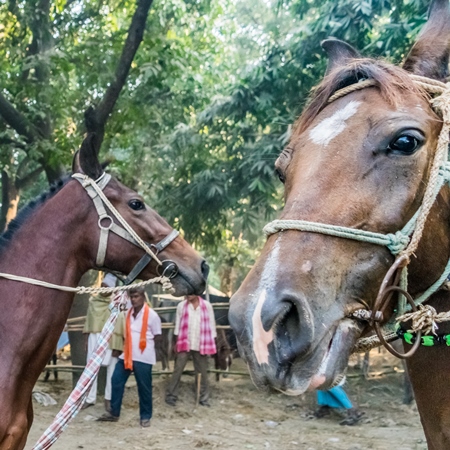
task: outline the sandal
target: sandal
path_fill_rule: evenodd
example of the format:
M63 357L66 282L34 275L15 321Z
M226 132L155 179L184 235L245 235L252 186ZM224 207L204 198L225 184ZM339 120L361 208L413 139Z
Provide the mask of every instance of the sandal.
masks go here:
M331 409L330 407L326 405L321 405L313 414L313 416L318 419L328 416L331 414Z
M90 403L86 402L82 405L81 410L84 410L95 405L94 403Z
M342 425L353 426L360 422L361 419L365 413L355 408L350 408L352 409L347 410L347 417L338 424Z
M106 422L117 422L119 419L119 417L114 416L110 413L104 413L103 415L98 418L97 417L97 421Z

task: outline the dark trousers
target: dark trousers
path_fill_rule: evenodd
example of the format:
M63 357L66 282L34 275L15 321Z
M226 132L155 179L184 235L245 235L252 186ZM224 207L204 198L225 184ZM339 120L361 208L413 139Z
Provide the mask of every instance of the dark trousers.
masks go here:
M115 368L112 379L111 415L119 417L124 393L125 385L131 373L134 372L138 390L140 411L140 420L146 420L151 419L152 415L152 365L140 362L133 361L133 370L129 370L125 369L123 360L119 359Z
M200 398L199 399L200 402L207 402L209 398L209 387L208 372L207 372L209 356L207 355L202 355L197 351L191 351L189 352L183 352L177 353L175 363L174 372L170 380L166 390L166 399L176 401L178 397L178 392L179 384L182 374L190 355L192 356L196 374L201 374Z

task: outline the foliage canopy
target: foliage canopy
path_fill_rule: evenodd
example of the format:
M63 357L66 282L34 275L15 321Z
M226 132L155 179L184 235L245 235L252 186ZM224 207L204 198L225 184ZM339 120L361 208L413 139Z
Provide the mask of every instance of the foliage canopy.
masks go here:
M187 238L212 256L225 284L224 289L233 289L247 269L262 239L261 226L275 216L282 203L281 190L273 171L273 163L289 136L290 126L295 120L311 89L321 78L327 63L319 42L330 36L346 40L366 55L400 61L425 20L428 3L422 0L207 0L157 0L150 9L143 38L106 128L102 154L112 160L111 168L127 183L141 191L158 210L184 232ZM2 72L0 88L0 161L2 172L2 221L7 221L7 213L19 200L25 201L67 169L85 131L84 112L100 103L113 79L137 3L130 0L0 0L0 57ZM234 267L235 275L224 269Z

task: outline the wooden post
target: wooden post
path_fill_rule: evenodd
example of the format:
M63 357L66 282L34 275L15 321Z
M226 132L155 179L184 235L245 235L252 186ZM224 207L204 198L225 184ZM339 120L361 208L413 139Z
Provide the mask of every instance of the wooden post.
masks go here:
M198 373L197 376L197 392L196 403L196 407L198 407L200 399L201 380L201 373Z

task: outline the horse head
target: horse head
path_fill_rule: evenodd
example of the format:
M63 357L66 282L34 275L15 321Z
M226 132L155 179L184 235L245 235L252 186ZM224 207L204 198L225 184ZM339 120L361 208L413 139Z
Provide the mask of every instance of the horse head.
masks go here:
M249 366L254 382L261 387L270 386L289 394L299 394L309 389L326 389L342 381L350 354L358 338L368 330L367 323L353 318L354 311L373 307L381 283L394 258L387 247L331 235L315 229L283 229L282 221L297 220L393 235L404 227L420 207L429 178L442 121L430 105L430 98L411 78L411 73L441 81L447 76L450 38L450 17L448 0L436 0L432 4L428 21L401 68L379 60L362 58L356 50L342 41L331 39L322 44L329 57L327 72L295 126L289 143L276 161L276 170L285 187L285 203L279 228L271 232L258 260L231 301L230 322L236 333L241 351ZM438 278L449 258L449 190L445 188L440 191L428 217L422 238L409 267L409 290L414 294L422 292ZM392 307L385 311L384 321L394 312ZM371 85L358 87L368 79Z
M141 195L121 183L116 179L106 174L98 159L98 146L96 142L97 136L90 132L75 156L72 169L75 177L86 190L92 201L87 201L85 206L86 214L85 224L87 229L95 231L87 236L83 236L85 242L86 266L127 274L126 283L132 282L135 278L146 279L157 276L164 275L170 278L176 295L201 294L204 290L209 268L205 260L155 211L147 205ZM100 190L108 200L102 201L92 186L96 179ZM154 256L145 251L146 245ZM112 213L113 207L119 214ZM126 231L127 225L132 229Z

